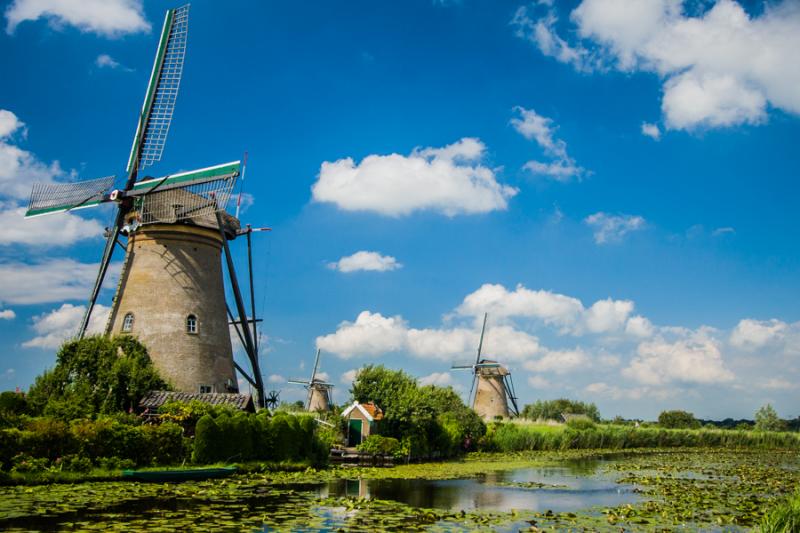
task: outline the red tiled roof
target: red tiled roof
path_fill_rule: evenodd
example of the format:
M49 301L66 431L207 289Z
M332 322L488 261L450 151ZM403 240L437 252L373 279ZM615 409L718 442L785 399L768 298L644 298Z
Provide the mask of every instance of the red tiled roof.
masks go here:
M383 418L383 411L376 405L372 402L368 402L359 404L370 414L374 420L379 420Z

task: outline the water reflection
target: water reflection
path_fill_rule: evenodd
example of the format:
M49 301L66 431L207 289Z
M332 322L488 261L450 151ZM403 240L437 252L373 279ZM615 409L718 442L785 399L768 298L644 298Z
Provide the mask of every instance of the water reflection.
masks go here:
M500 511L521 510L565 512L597 506L614 506L639 501L640 496L633 491L634 486L617 484L614 477L597 472L602 461L574 461L558 466L528 468L491 472L469 479L431 480L418 479L340 480L317 486L316 491L320 497L337 497L344 496L398 501L414 507L434 508L452 511L465 510L487 510Z

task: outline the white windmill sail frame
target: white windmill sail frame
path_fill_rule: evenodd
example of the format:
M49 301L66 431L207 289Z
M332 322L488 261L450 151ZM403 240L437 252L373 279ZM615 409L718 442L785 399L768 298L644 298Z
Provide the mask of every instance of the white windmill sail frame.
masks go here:
M29 218L95 206L108 201L108 194L115 180L115 175L106 177L69 183L33 183L31 195L25 217Z

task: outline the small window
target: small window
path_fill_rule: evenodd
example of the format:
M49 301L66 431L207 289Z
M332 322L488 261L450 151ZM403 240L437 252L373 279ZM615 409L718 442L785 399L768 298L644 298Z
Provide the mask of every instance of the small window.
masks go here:
M134 319L134 315L129 312L124 317L122 327L122 332L131 332L133 327Z
M186 323L186 332L192 334L196 334L198 330L197 325L197 317L191 313L187 318Z
M200 385L199 389L200 393L211 393L212 391L212 387L207 385Z

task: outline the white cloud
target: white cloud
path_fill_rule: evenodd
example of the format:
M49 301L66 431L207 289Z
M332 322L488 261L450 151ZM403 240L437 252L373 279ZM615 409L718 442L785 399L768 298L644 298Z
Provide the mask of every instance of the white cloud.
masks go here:
M664 83L662 104L665 126L670 129L712 128L764 122L769 105L797 115L800 111L800 56L796 52L800 47L800 4L793 0L787 0L766 4L761 14L752 17L735 0L719 0L697 16L687 16L682 0L583 0L571 14L578 38L574 44L562 39L555 34L553 9L534 21L526 10L524 19L517 15L511 23L517 25L517 34L533 42L544 54L582 70L589 68L616 68L620 70L652 72L660 76ZM547 29L536 34L537 27Z
M316 341L317 348L336 354L345 359L354 357L379 355L389 352L397 351L403 348L406 342L406 325L401 316L391 317L384 317L379 313L372 313L368 311L362 311L354 322L345 321L339 324L336 332L325 336L318 337Z
M564 374L572 372L579 369L588 368L591 364L591 360L582 348L576 348L571 350L556 350L548 351L544 356L537 360L533 360L525 362L524 366L527 370L537 372L552 372L558 374Z
M776 319L772 319L767 321L760 321L752 319L743 319L737 325L731 333L729 340L732 346L747 350L755 350L775 341L783 338L789 327L787 323Z
M76 306L65 302L59 308L50 312L35 316L33 328L37 336L27 341L23 342L22 346L28 348L54 349L58 348L68 339L76 334L84 314L86 307L82 305ZM99 334L104 331L110 312L111 308L97 303L93 310L87 330L87 334Z
M384 155L368 155L357 165L351 157L322 164L317 182L312 186L312 201L332 203L345 211L368 211L390 216L403 216L419 210L432 210L451 216L462 214L474 214L506 209L508 200L518 193L517 189L497 182L494 170L480 164L486 149L480 139L464 138L455 143L441 148L416 149L408 156L396 154Z
M544 389L552 387L552 383L543 377L538 375L528 376L527 382L529 386L535 389Z
M672 382L715 384L733 380L734 375L724 364L719 341L715 339L707 328L700 328L672 341L667 340L662 337L639 344L636 354L628 367L622 370L624 375L646 385L659 385Z
M359 369L351 369L341 374L339 382L343 384L350 385L354 382L358 375Z
M643 229L645 225L644 217L624 214L613 215L602 212L598 212L587 217L584 221L586 224L593 228L595 243L602 244L620 242L624 236L631 232Z
M5 11L7 22L6 30L9 34L13 33L17 26L24 21L33 21L43 18L47 19L52 27L59 28L68 25L74 26L83 32L90 32L111 37L131 33L150 31L150 25L145 18L141 0L15 0Z
M69 300L83 300L88 297L97 275L99 264L82 263L69 259L54 259L49 261L36 264L27 264L15 262L0 263L0 302L16 304L36 304ZM105 279L106 284L111 285L118 276L121 263L111 263Z
M26 200L30 197L31 187L34 182L51 183L57 177L61 177L65 175L58 162L56 161L48 165L40 161L31 153L7 142L6 139L0 139L0 195L17 200Z
M791 390L796 388L797 384L782 378L770 378L759 383L759 387L764 389L775 390Z
M568 155L566 142L555 137L555 128L552 119L540 115L534 110L516 106L513 111L519 113L519 117L513 117L510 122L515 129L528 140L535 140L546 155L555 159L549 162L529 161L522 167L535 174L540 174L548 176L558 181L568 181L574 177L579 177L585 173L585 169L578 166L574 160Z
M650 123L644 122L641 125L641 133L657 141L660 140L661 132L658 125Z
M461 315L480 317L486 312L496 319L516 317L532 318L541 320L547 325L557 326L560 332L580 335L586 332L597 333L610 333L621 330L626 327L626 323L634 308L633 302L625 300L599 300L587 309L579 299L561 294L543 290L531 290L519 284L513 292L498 284L485 284L477 290L466 296L456 312Z
M16 318L16 314L14 310L10 309L3 309L1 310L0 311L0 319L5 320L12 320Z
M395 270L401 268L402 264L398 262L393 256L384 256L377 252L371 251L359 251L349 256L343 257L335 262L328 263L328 268L345 273L360 271L373 271L382 272Z
M417 379L418 383L422 386L430 385L443 386L441 387L453 385L453 380L452 376L450 372L434 372L430 374Z
M80 240L97 237L103 234L103 226L96 220L83 218L73 213L63 213L53 216L45 216L28 219L23 218L26 210L23 206L7 209L0 209L0 245L21 244L36 246L66 246Z
M2 140L10 137L18 130L24 130L25 124L12 112L4 109L0 109L0 140Z
M268 383L275 384L282 383L286 383L287 379L283 376L278 374L270 374L267 379Z
M654 332L654 328L651 322L643 316L638 315L629 318L625 327L625 332L630 336L644 338L652 336Z
M95 66L99 68L108 68L114 70L118 69L124 71L128 72L132 72L134 69L125 66L120 63L108 54L99 54L95 60Z
M732 227L720 227L718 228L717 228L712 231L712 235L713 237L717 237L725 235L731 235L736 233L735 229Z

